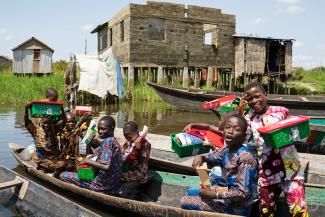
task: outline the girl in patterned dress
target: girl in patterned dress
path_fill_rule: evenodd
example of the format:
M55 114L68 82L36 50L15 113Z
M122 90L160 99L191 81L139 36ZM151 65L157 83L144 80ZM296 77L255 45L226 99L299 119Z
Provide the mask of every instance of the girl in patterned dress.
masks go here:
M94 151L94 155L98 158L95 160L87 159L87 158L81 161L80 164L87 164L98 170L98 172L94 180L90 181L83 180L79 179L77 173L68 172L64 172L60 174L60 179L66 182L72 183L84 188L112 195L120 195L121 191L121 184L120 180L121 174L122 159L121 148L118 142L114 137L115 121L112 117L108 116L104 116L99 120L98 125L98 132L99 136L102 141L100 141L100 146Z

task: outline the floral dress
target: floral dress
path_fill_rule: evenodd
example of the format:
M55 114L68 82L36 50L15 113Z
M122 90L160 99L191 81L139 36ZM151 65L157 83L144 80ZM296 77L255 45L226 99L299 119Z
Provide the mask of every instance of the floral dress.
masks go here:
M60 179L66 182L72 183L84 188L88 188L88 189L113 195L117 195L121 194L122 186L120 181L121 175L122 157L120 145L114 137L110 137L105 139L101 145L96 150L94 154L97 156L97 162L109 165L109 171L99 170L94 180L92 181L88 181L79 179L77 173L66 172L60 173Z

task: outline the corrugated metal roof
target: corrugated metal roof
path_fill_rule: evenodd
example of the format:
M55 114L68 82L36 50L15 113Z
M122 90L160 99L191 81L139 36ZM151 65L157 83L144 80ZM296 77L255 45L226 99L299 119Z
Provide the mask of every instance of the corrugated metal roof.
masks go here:
M295 41L295 39L284 39L269 37L264 37L251 34L234 34L233 37L244 38L252 38L256 39L271 40L287 41Z
M53 52L55 51L47 45L41 41L35 38L36 37L31 37L31 38L24 42L20 44L11 50L13 51L18 49L24 45L34 40L41 44L45 47L52 51Z

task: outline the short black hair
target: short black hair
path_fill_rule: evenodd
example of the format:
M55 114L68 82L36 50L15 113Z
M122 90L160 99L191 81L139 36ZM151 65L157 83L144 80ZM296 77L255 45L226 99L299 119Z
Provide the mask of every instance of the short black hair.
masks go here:
M47 98L49 94L53 93L57 95L58 97L58 93L56 89L54 88L49 88L45 91L45 95Z
M115 122L114 118L113 118L110 116L104 116L98 120L100 121L98 122L104 121L108 126L110 128L113 130L115 129L115 124L116 126Z
M247 130L248 125L246 119L242 116L239 114L234 114L230 116L229 117L226 122L226 124L229 120L229 119L233 118L237 118L240 122L243 128L243 131L245 135Z
M123 130L123 131L127 131L131 132L130 131L135 133L138 132L138 125L135 121L132 121L128 122L124 125Z
M266 94L266 92L264 88L260 82L255 81L255 82L250 83L245 86L244 91L245 92L246 92L252 88L256 87L260 88L260 91L261 89L263 93Z

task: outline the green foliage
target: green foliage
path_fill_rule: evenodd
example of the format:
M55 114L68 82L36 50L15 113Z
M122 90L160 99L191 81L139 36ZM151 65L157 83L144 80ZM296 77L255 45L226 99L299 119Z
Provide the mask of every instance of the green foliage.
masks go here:
M65 71L66 73L68 63L67 62L63 60L58 60L60 61L55 62L52 64L52 68L53 74L62 75L64 75Z
M134 91L134 101L137 102L145 101L148 102L161 102L162 100L158 94L150 87L146 84L145 83L141 83L137 85L136 84Z
M12 64L7 63L4 63L0 64L0 74L12 74Z
M64 88L63 86L64 80L62 75L58 75L44 76L39 77L35 76L17 76L10 74L0 73L0 85L2 89L0 96L0 104L23 104L26 100L45 99L45 90L50 87L56 88L59 93L59 100L62 101L64 97Z
M325 92L325 70L320 67L321 70L316 71L312 70L305 70L301 72L298 72L301 74L302 78L301 80L292 78L292 81L295 82L300 82L302 83L301 86L303 86L303 83L308 83L314 84L316 91L313 92L324 94Z

